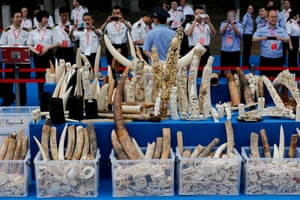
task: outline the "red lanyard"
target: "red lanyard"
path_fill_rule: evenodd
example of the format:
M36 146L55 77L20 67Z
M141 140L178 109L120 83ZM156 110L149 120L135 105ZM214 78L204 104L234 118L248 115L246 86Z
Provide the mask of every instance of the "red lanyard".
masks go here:
M200 32L204 33L205 31L205 25L203 24L204 25L200 25L198 24L197 26L200 31Z
M79 20L79 16L81 9L81 8L80 6L77 10L76 8L76 19L75 20L76 24L77 24Z
M63 34L65 39L67 39L67 37L68 39L67 34L64 29L64 26L62 24L61 30L62 34Z
M117 22L113 24L115 25L114 26L118 33L120 33L121 28L121 24Z
M44 29L44 34L41 34L41 30L39 28L38 30L39 34L41 39L42 39L43 42L46 34L46 29Z
M86 33L87 41L87 45L89 45L90 36L89 35L89 31L88 29Z
M275 36L275 32L274 32L276 28L272 29L273 28L270 28L270 32L271 36Z
M21 29L20 28L17 34L15 32L15 28L12 28L13 35L14 35L15 40L16 42L21 33Z

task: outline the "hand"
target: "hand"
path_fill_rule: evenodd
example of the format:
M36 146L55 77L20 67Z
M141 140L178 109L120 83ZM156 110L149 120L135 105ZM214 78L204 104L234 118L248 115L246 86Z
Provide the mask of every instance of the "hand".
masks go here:
M48 48L46 47L44 47L40 53L41 56L46 54L48 52Z
M291 51L294 49L292 45L290 45L289 48Z
M261 36L261 40L266 40L264 41L268 40L268 37L267 36L263 36L262 38Z
M207 13L205 20L206 23L210 23L210 17Z
M105 22L107 23L111 21L111 17L113 16L109 15L111 16L108 16Z

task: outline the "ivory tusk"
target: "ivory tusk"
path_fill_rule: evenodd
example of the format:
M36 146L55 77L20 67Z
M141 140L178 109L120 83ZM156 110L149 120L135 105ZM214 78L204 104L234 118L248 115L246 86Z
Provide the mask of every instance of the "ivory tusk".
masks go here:
M251 134L250 142L250 146L251 156L254 158L259 158L260 156L258 146L258 134L257 134L253 132Z
M35 141L38 146L42 156L42 159L45 161L49 160L49 159L42 146L38 139L34 136L33 137Z
M131 56L134 58L132 59L137 59L136 53L133 41L130 33L128 31L127 33L128 41L131 54Z
M69 123L66 123L62 132L59 143L58 154L58 160L64 160L64 146L66 135L68 124Z
M100 59L101 55L101 45L99 45L97 49L96 58L95 56L94 71L94 79L98 79L99 77L100 74L101 76L101 72L99 72Z
M227 143L223 143L223 144L219 146L215 152L214 156L212 157L215 158L220 158L220 157L222 153L225 149L227 147Z
M280 136L279 147L278 151L279 155L279 158L283 158L284 156L285 139L283 127L281 124L280 129Z
M114 48L109 39L107 35L104 35L104 41L107 48L111 54L117 61L123 65L129 67L127 66L131 66L131 61L130 61L122 55Z

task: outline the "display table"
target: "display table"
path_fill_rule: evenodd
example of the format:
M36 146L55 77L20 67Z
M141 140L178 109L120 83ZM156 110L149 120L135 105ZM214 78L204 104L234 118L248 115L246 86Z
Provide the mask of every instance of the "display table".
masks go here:
M211 86L211 93L212 95L211 100L213 105L220 102L222 103L230 101L230 97L228 88L227 79L225 78L220 78L219 83L217 86ZM52 94L53 94L56 84L49 83L45 83L44 86L44 92L46 92ZM265 89L265 93L266 103L268 104L273 103L271 98L268 92L267 93ZM201 79L199 77L197 80L197 83L198 91L201 83Z
M220 144L224 143L226 140L225 124L224 126L225 119L221 119L219 123L214 123L212 119L202 121L190 121L170 120L166 120L159 122L131 122L126 124L130 136L134 137L140 146L147 146L147 143L155 140L157 136L162 136L162 128L170 128L172 135L172 147L174 152L177 145L176 138L176 131L183 131L183 140L185 146L195 146L199 144L206 145L214 138L217 137L220 139ZM283 125L286 138L285 140L286 144L284 145L288 146L290 141L290 135L296 132L296 128L300 128L300 122L295 122L294 120L290 120L274 118L267 118L260 122L238 122L233 116L232 123L234 132L235 146L239 152L242 145L243 146L250 146L250 136L251 132L255 132L259 133L259 130L263 128L266 130L269 140L270 145L279 144L279 137L280 125ZM114 127L114 122L102 122L94 124L97 136L97 142L100 149L101 156L100 169L102 178L111 178L111 174L109 156L112 148L111 143L111 131ZM44 121L42 121L37 124L30 124L30 141L32 157L33 159L38 150L37 146L33 140L33 136L37 136L40 140ZM58 125L57 126L58 139L60 137L64 124Z

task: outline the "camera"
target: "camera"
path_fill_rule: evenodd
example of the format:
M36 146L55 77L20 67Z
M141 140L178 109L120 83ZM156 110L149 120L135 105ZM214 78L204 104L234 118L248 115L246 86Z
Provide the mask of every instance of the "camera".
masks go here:
M111 19L111 21L118 21L119 19L120 18L116 16L112 16Z
M200 14L199 17L203 19L204 19L208 16L205 14Z

